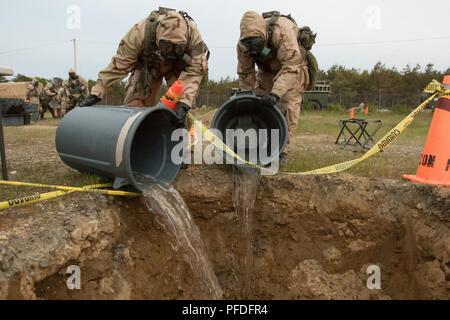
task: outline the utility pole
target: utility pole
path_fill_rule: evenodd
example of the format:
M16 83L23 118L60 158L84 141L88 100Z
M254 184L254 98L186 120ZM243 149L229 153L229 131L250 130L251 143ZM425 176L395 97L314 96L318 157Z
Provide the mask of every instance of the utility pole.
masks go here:
M73 50L74 66L74 70L77 71L77 54L76 39L74 38L72 39L73 45Z

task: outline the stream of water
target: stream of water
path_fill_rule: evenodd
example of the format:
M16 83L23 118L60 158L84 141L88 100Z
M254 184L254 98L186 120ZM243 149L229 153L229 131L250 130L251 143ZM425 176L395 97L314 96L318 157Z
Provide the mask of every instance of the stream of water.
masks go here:
M194 275L199 278L200 284L204 290L208 291L208 298L213 299L221 299L223 295L221 287L213 270L211 263L208 259L204 242L201 237L200 231L193 218L187 205L179 193L171 186L167 186L147 180L141 178L139 179L142 189L146 205L149 210L156 213L158 222L176 239L176 244L186 261L190 266Z
M242 166L235 166L233 170L234 182L234 188L233 201L235 210L238 218L239 234L239 238L237 247L237 251L240 274L240 299L249 299L252 295L254 278L253 280L254 269L253 242L254 207L256 198L258 185L261 177L258 169Z

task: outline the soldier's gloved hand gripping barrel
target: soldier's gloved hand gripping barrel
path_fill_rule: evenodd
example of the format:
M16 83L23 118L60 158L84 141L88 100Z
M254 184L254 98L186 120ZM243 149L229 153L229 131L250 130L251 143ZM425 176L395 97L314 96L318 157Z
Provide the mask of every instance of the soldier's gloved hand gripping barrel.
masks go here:
M288 139L288 130L285 118L277 106L270 106L260 97L249 91L238 92L222 105L216 113L211 124L211 129L216 129L222 134L224 142L231 148L242 158L247 161L264 166L273 162L279 156L286 146ZM257 139L256 143L251 141L249 129L253 129L256 134ZM239 164L240 163L226 155L227 163ZM238 132L239 128L243 130L244 134ZM271 135L276 131L278 135ZM233 131L235 137L231 134Z
M166 107L160 105L156 107L146 108L103 106L77 108L68 113L61 122L56 133L56 149L63 162L72 168L82 172L87 172L110 178L115 179L114 186L116 188L129 184L139 191L143 191L139 179L143 177L166 183L170 183L174 181L182 165L173 162L171 155L172 150L178 142L170 140L172 133L177 127L177 117L174 112Z

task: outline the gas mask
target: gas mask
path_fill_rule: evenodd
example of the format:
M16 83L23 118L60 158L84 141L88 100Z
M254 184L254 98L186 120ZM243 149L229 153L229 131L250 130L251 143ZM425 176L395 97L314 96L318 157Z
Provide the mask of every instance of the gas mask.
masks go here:
M271 49L266 46L265 42L262 38L258 37L250 37L242 40L241 41L246 50L246 54L253 58L256 58L261 61L265 61L269 59L271 56Z
M175 44L167 40L160 40L158 44L160 54L163 58L165 60L173 61L182 59L182 58L185 53L186 48L186 44Z
M246 50L245 51L249 56L253 57L257 57L262 50L263 50L265 46L265 42L262 38L258 37L247 37L249 38L242 39L241 42L242 43Z

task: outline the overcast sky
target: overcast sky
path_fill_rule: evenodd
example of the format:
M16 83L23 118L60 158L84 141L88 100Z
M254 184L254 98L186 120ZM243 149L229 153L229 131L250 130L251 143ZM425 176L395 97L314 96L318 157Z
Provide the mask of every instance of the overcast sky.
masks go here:
M31 76L54 77L67 77L67 71L73 64L73 51L70 39L78 39L78 71L87 78L96 79L98 71L107 65L115 51L119 41L134 23L146 17L152 9L163 6L186 11L195 19L203 36L211 51L210 66L210 77L216 79L227 76L236 77L235 45L239 35L239 24L242 14L248 10L263 11L278 10L284 13L291 13L299 25L308 25L318 33L317 42L313 50L321 68L325 69L334 64L361 69L370 69L378 61L401 68L408 64L414 65L418 63L425 65L431 61L439 70L446 70L450 65L450 26L449 22L450 0L436 0L428 3L416 0L403 1L383 0L332 0L310 1L288 0L281 1L269 0L185 1L113 0L0 0L0 65L12 67L15 72ZM79 26L77 16L78 7L80 15ZM412 39L416 41L397 41Z

